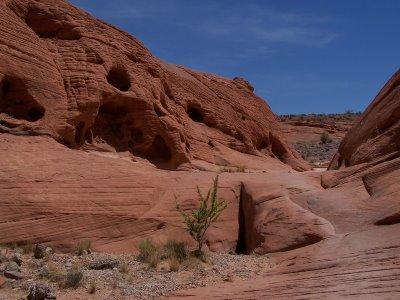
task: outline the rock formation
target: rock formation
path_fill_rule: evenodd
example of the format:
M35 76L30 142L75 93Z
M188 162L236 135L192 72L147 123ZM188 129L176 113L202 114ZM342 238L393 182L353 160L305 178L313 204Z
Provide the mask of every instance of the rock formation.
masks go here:
M143 157L162 168L174 168L194 160L201 160L219 164L215 154L214 146L223 145L240 153L274 157L298 170L305 170L310 168L286 143L280 133L278 121L264 101L253 93L253 88L245 79L237 78L231 80L165 63L154 57L139 41L118 29L96 19L62 0L31 1L7 0L0 3L1 18L0 51L0 131L23 135L48 135L71 148L90 148L106 151L129 152L138 157Z
M206 294L208 299L254 299L271 298L275 299L298 298L316 299L325 298L346 298L355 299L366 297L373 299L395 299L400 297L400 290L396 288L400 279L400 234L400 185L398 179L400 175L400 158L398 154L399 141L397 137L400 130L396 117L400 104L400 99L398 83L398 71L378 95L357 123L345 137L336 156L331 164L331 169L340 169L321 173L320 178L321 187L306 185L311 183L310 178L311 174L300 174L301 182L294 173L291 179L278 178L283 185L268 177L268 183L263 186L252 180L250 188L245 188L250 206L246 211L256 210L251 217L244 219L252 225L245 233L251 233L249 238L251 245L255 243L254 249L262 253L273 252L276 248L283 252L271 255L277 262L277 268L261 275L259 279L174 293L170 298L185 297L192 299L202 299ZM303 208L307 213L303 226L299 226L293 230L292 226L303 221L294 203ZM309 245L298 243L313 234L321 241ZM309 218L314 219L316 214L319 227L307 228L312 223ZM278 209L271 201L280 201ZM284 247L290 245L293 250L288 252ZM329 223L334 227L334 233L329 229ZM259 208L268 204L269 208ZM287 195L292 202L288 202Z
M363 114L360 121L350 130L343 141L335 158L330 165L330 169L336 169L345 166L347 167L377 160L387 155L390 160L400 155L400 71L397 71L382 89Z
M400 199L399 115L398 73L389 82L345 138L328 172L299 172L310 168L286 143L280 132L279 123L265 102L254 94L251 85L241 77L230 80L165 63L152 56L142 44L125 33L92 17L62 0L2 0L0 4L0 243L31 241L50 244L58 251L70 251L79 241L90 239L94 251L132 252L143 238L151 238L156 242L163 242L170 238L191 241L175 208L178 201L184 210L197 205L196 186L205 191L221 167L243 166L245 172L223 172L220 176L220 197L228 202L228 207L206 236L206 246L213 251L268 254L278 266L257 279L174 293L170 297L217 298L321 298L327 295L332 298L378 296L396 299L399 295Z

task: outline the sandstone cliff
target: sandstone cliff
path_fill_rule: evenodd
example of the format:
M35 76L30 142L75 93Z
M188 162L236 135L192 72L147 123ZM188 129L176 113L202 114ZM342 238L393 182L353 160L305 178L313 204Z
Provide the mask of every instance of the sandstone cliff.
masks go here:
M89 148L105 151L130 152L137 157L143 157L162 168L175 168L196 159L219 164L221 160L214 150L219 144L238 152L259 156L276 158L298 170L305 170L310 168L286 143L280 134L279 123L264 100L256 96L251 85L244 79L236 78L232 80L190 70L186 68L165 63L154 57L139 41L122 31L94 18L62 0L9 0L0 2L0 131L22 135L48 135L71 148Z

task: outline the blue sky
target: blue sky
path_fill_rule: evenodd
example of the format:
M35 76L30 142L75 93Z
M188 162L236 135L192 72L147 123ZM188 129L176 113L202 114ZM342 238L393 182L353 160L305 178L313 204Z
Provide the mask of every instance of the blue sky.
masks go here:
M73 0L69 2L88 11L93 15L121 28L140 39L155 55L168 62L184 65L196 70L214 73L230 78L241 76L249 80L255 88L255 92L268 101L274 112L278 114L295 113L333 113L348 110L364 110L382 86L399 67L400 41L398 37L400 25L400 1L396 0L337 0L333 1L321 0L284 0L268 1L204 0L200 1L176 0Z

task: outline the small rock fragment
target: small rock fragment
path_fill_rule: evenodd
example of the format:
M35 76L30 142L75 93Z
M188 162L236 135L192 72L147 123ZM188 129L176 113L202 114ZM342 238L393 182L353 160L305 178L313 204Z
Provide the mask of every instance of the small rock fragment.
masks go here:
M118 260L109 258L110 259L103 259L94 261L90 263L89 263L88 267L89 269L98 270L111 269L115 268L119 265L119 261Z
M5 283L6 282L4 277L2 276L0 276L0 289Z
M34 258L39 259L45 258L44 257L46 253L46 249L47 247L45 245L41 244L36 244L34 252Z
M12 279L19 280L23 279L23 275L20 272L16 271L5 271L4 274L5 277L8 278Z
M52 300L56 299L56 297L48 285L40 283L35 283L31 285L29 289L29 293L27 297L28 300Z
M54 254L54 250L50 247L46 247L45 254L48 255Z
M3 271L19 271L19 267L17 263L15 261L12 261L8 262L5 266L5 270Z
M21 266L23 261L22 260L21 255L17 253L14 253L12 257L11 256L11 261L15 262L18 266Z

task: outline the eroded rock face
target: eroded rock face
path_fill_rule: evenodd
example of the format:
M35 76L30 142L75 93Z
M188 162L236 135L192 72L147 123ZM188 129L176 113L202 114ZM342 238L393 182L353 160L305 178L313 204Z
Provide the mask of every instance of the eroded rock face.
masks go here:
M261 275L259 279L184 291L172 294L170 298L202 299L206 296L210 299L256 299L300 298L320 299L322 297L346 299L369 297L375 299L385 298L396 299L400 296L399 290L393 287L398 286L400 275L400 234L400 185L398 179L400 175L399 138L399 72L397 72L362 116L362 120L352 128L343 141L338 154L331 164L332 171L320 173L320 187L311 185L310 177L304 182L297 182L295 177L284 179L281 173L279 182L276 178L266 178L267 184L251 187L256 183L252 181L246 189L249 196L249 211L253 225L246 233L254 232L249 241L256 241L255 245L271 244L278 245L296 238L303 227L315 216L330 223L334 227L335 234L324 238L320 242L281 253L270 254L277 260L277 268ZM275 199L286 205L280 205L281 218L269 217L274 208L265 206ZM288 205L288 199L282 200L286 195L296 206ZM303 223L293 231L293 225L297 222ZM273 231L267 232L272 220ZM302 173L303 179L313 173ZM320 230L319 226L313 226L312 230ZM306 216L302 221L303 208ZM287 217L292 214L296 220ZM291 221L280 224L286 219Z
M400 153L400 69L392 76L363 114L360 121L350 130L343 140L338 152L330 165L330 169L337 169L341 167L347 167L370 162L377 160L385 156L392 158L399 157Z
M238 244L243 243L241 251L248 254L253 253L262 254L288 251L317 243L326 238L335 234L333 226L326 220L301 207L292 201L288 192L281 188L274 185L269 185L268 182L253 182L245 182L242 187L241 202L242 223L243 228L241 240Z
M153 56L139 41L125 33L92 17L62 0L28 1L7 0L0 3L0 46L0 131L28 135L47 134L71 148L88 148L119 152L128 151L134 155L145 158L161 167L172 168L197 159L215 163L213 145L223 145L238 152L261 156L272 156L298 170L304 170L310 167L286 143L281 136L278 122L266 103L253 93L254 88L245 80L239 77L231 80L164 63Z

